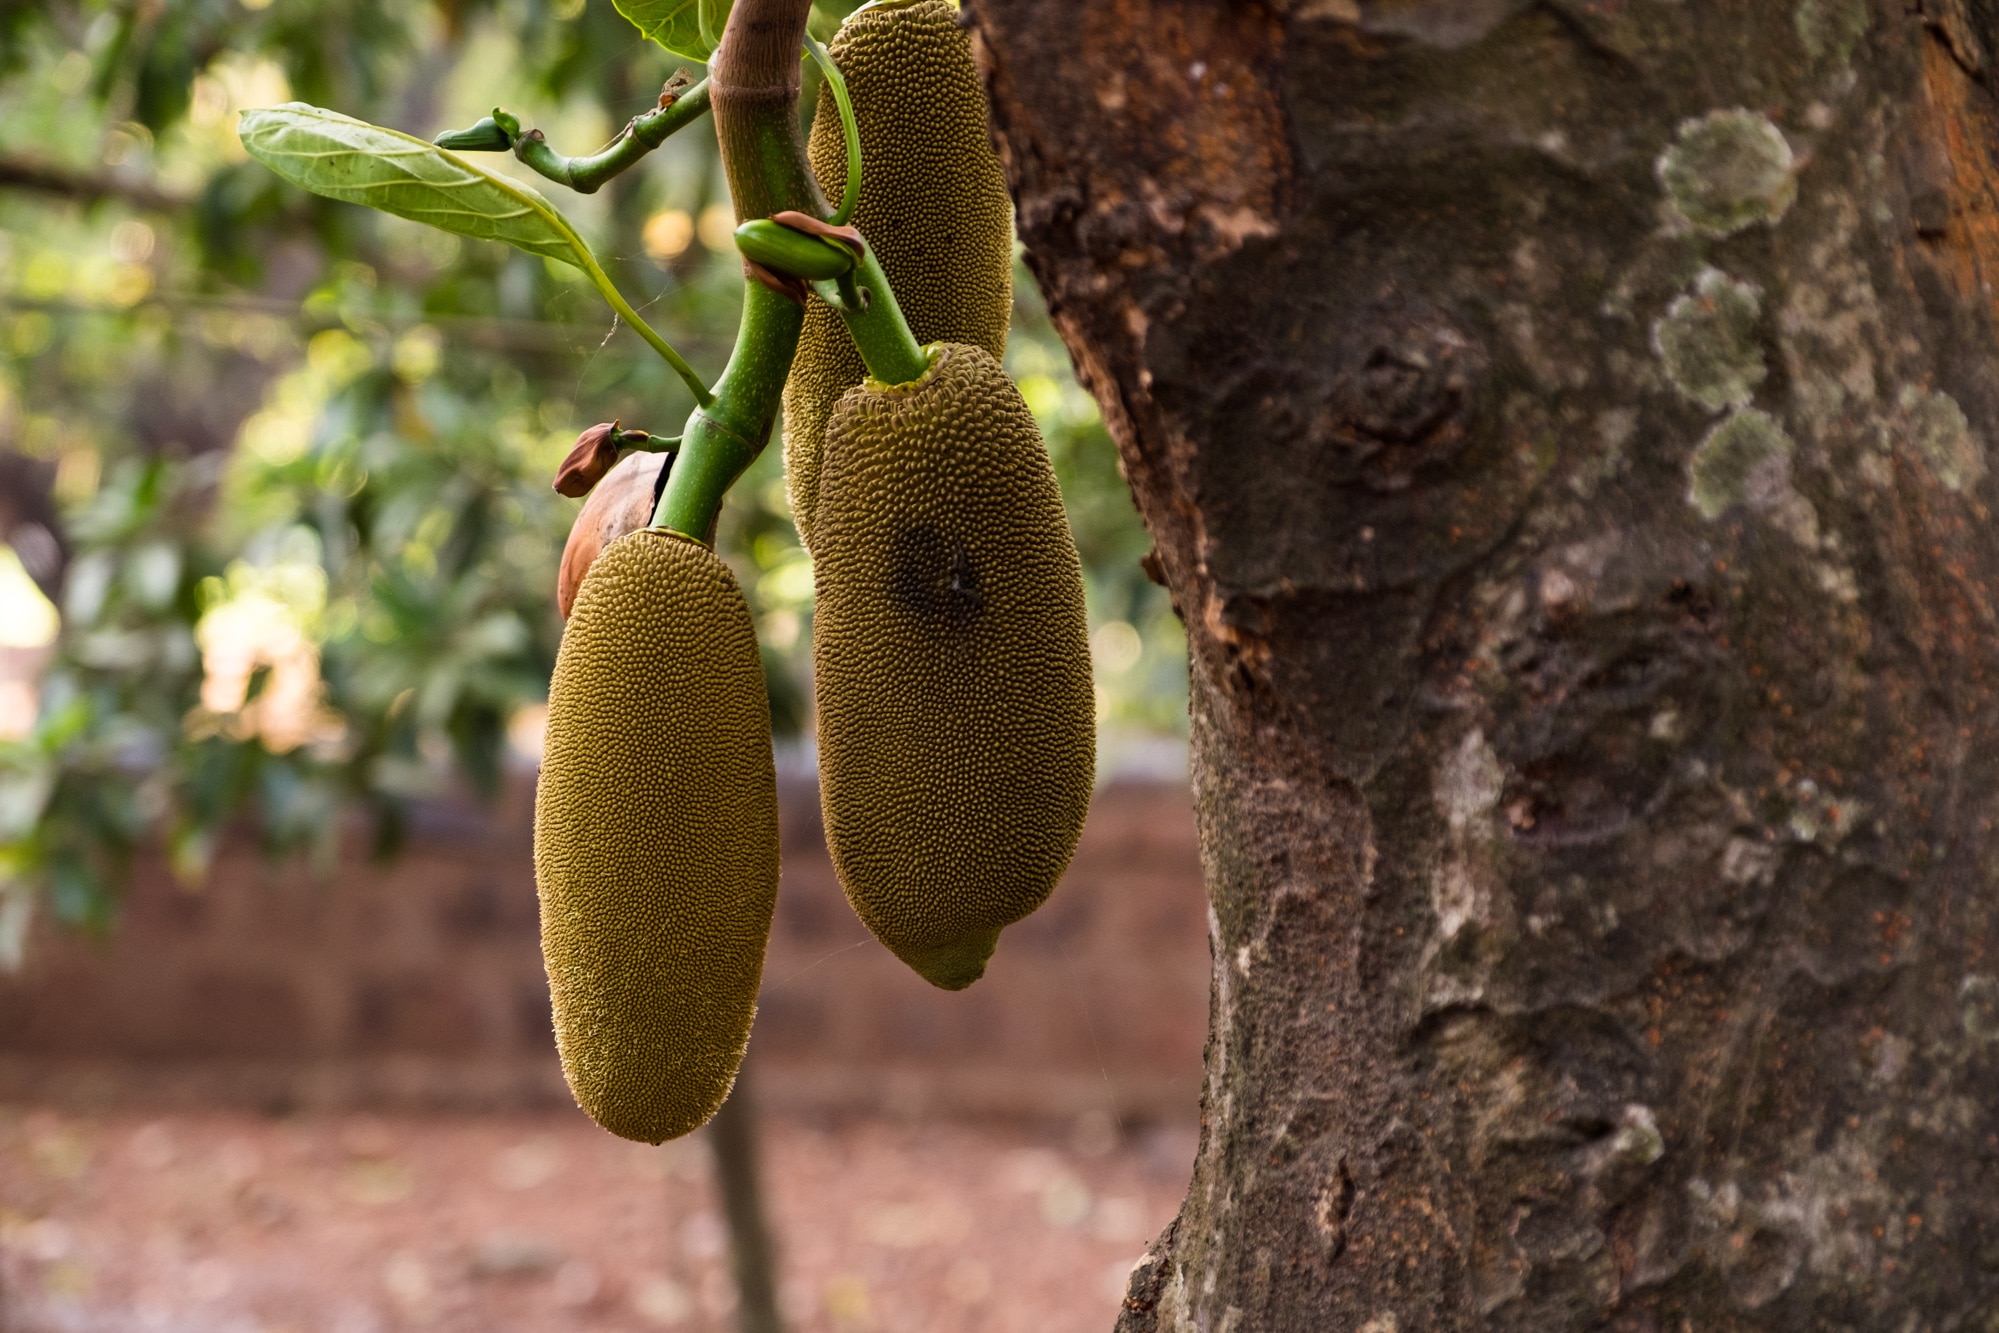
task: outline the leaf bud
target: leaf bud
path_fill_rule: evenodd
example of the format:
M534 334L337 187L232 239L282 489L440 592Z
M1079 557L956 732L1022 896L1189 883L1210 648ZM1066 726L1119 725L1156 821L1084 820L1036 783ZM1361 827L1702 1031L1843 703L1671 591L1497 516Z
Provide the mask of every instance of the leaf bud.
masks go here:
M433 141L436 146L450 151L505 151L513 147L508 131L489 115L466 129L442 132Z

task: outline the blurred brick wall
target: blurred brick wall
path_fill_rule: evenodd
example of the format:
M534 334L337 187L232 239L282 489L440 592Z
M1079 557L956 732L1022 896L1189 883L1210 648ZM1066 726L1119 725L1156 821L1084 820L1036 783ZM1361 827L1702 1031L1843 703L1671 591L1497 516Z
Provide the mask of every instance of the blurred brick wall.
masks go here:
M240 1103L276 1108L371 1105L493 1107L566 1101L552 1046L530 859L531 794L521 781L494 812L442 805L423 812L403 857L381 865L353 859L329 882L240 846L226 852L202 891L180 889L157 861L142 866L117 931L101 943L42 930L20 975L0 979L0 1099L103 1103ZM842 898L822 841L815 788L797 776L781 780L784 874L752 1053L765 1099L773 1104L905 1113L1084 1114L1181 1119L1196 1114L1208 994L1206 907L1186 789L1177 783L1114 783L1100 790L1070 874L1041 912L1007 931L986 978L964 993L943 993L920 981L867 935Z

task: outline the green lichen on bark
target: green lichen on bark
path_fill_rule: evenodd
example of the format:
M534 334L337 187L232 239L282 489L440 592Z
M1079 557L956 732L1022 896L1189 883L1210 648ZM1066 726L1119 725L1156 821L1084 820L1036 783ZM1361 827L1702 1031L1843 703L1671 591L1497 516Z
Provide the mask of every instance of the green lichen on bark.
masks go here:
M1674 145L1659 160L1658 173L1677 212L1698 230L1721 238L1757 224L1779 221L1796 197L1796 160L1783 132L1766 116L1738 108L1713 112L1681 124Z
M1709 521L1717 519L1730 509L1742 505L1761 510L1774 509L1790 490L1789 464L1795 446L1776 419L1761 410L1749 409L1735 413L1709 433L1696 450L1690 464L1689 502Z
M1800 0L1793 16L1799 37L1807 52L1816 60L1829 55L1841 63L1849 59L1855 45L1868 28L1870 17L1865 0Z
M1681 393L1711 411L1747 404L1767 373L1757 334L1761 311L1759 288L1710 267L1699 276L1693 292L1677 297L1654 327L1653 340L1671 381Z
M1976 485L1986 475L1987 467L1983 449L1959 404L1946 393L1904 390L1900 402L1907 419L1908 438L1941 485L1954 492L1962 492Z

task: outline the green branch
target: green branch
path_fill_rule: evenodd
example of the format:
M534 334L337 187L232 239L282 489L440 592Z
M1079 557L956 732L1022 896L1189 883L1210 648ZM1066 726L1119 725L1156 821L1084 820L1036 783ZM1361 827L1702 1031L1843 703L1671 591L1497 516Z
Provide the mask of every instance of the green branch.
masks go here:
M641 160L673 134L707 113L710 105L708 81L704 79L681 91L668 90L660 107L632 119L613 142L593 155L572 157L556 152L540 129L522 131L518 118L500 108L470 128L439 135L434 142L440 147L457 151L512 151L516 158L541 176L587 195Z
M811 0L736 0L710 68L712 108L718 142L736 216L749 221L790 209L823 217L829 210L804 152L797 115L800 86L799 54ZM742 320L734 353L715 387L714 403L695 412L654 515L655 524L704 541L710 540L726 491L765 447L771 435L803 322L803 306L785 295L755 282L746 283Z
M803 322L803 309L791 299L757 283L746 283L743 313L734 354L718 380L712 402L695 411L683 435L677 459L654 514L654 524L710 543L724 495L764 448L770 436Z
M811 0L737 0L711 68L716 132L739 226L738 245L782 264L794 249L799 257L788 276L808 280L840 268L847 256L827 256L815 237L787 237L760 221L789 212L828 221L817 229L844 228L860 195L862 168L859 134L845 81L826 51L804 31ZM726 491L764 448L770 436L803 323L803 307L795 294L750 281L735 353L715 387L714 400L693 414L653 523L702 540L710 539ZM914 382L928 370L931 358L915 341L872 247L860 243L850 270L811 286L839 310L872 377L888 385ZM840 110L848 157L848 174L840 207L830 207L809 162L798 124L799 64L796 53L801 42L824 71Z

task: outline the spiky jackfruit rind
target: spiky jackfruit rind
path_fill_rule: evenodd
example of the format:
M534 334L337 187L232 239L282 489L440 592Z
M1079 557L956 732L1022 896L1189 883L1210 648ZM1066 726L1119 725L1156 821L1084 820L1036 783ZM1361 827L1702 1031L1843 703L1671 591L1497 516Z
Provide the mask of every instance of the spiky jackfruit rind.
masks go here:
M551 684L545 751L536 800L535 851L544 954L563 1069L579 1105L606 1130L652 1144L687 1133L709 1120L729 1094L751 1027L778 881L778 825L769 714L758 646L748 609L729 568L700 543L652 528L618 538L600 554L578 592Z
M989 135L984 92L954 8L940 0L920 0L913 4L869 10L852 18L836 36L829 50L846 77L862 142L863 184L853 221L875 250L916 341L979 345L996 359L1004 355L1012 301L1012 211L1003 173ZM815 300L809 308L784 397L786 477L795 522L810 549L825 425L839 396L862 381L866 370L837 312ZM846 174L845 142L830 89L822 88L808 148L814 171L829 194L839 197Z
M999 364L980 347L944 345L924 378L908 386L859 386L842 396L832 415L816 516L814 658L821 796L829 846L844 890L862 920L894 953L936 985L958 990L980 976L1002 928L1040 906L1068 867L1095 781L1095 705L1080 564L1036 420Z

